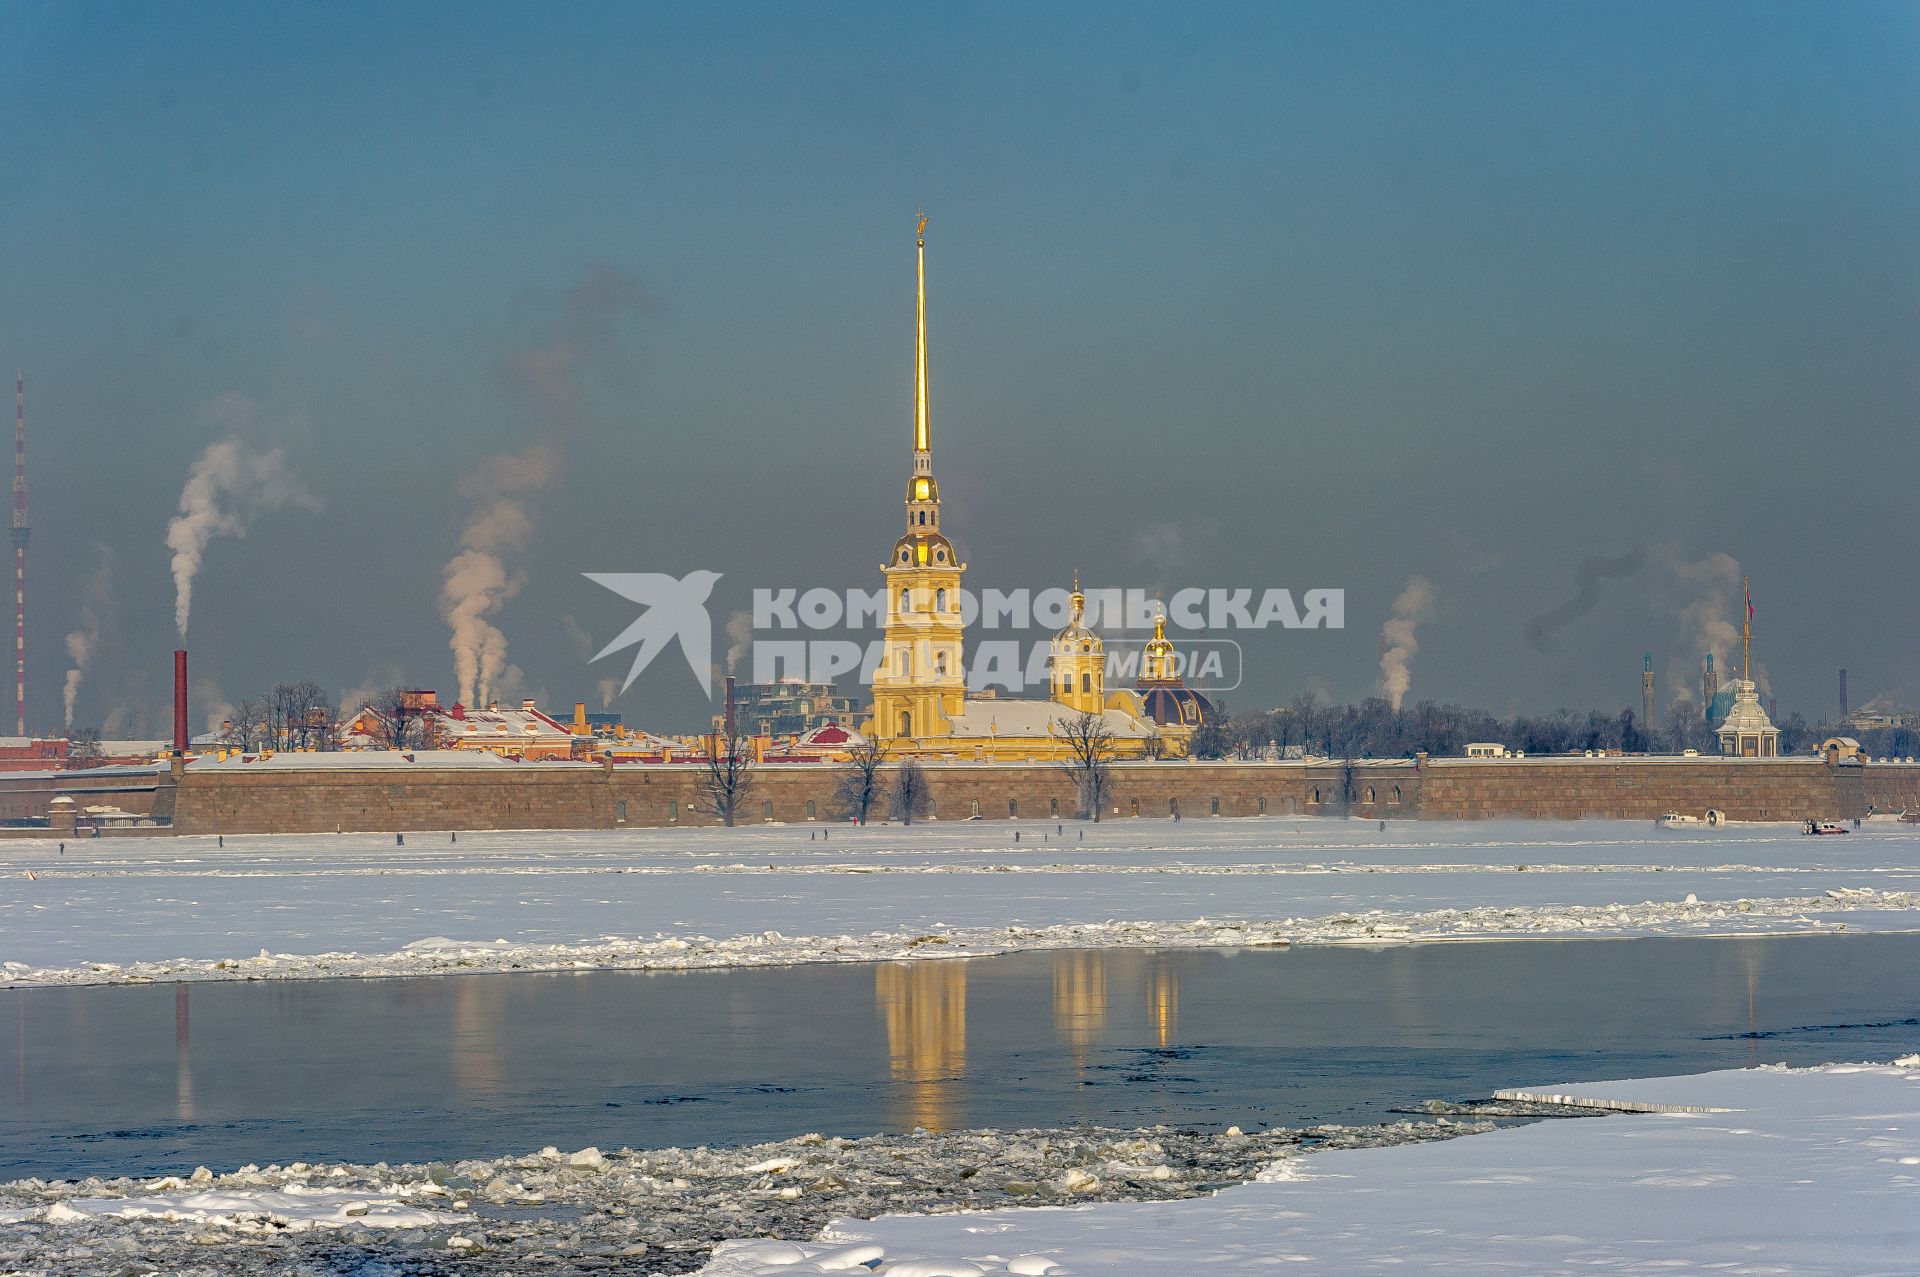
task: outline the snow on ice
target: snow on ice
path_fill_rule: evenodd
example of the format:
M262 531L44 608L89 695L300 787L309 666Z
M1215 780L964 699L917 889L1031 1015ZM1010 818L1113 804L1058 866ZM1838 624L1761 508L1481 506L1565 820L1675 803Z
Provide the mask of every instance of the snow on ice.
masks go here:
M1920 924L1920 831L1870 827L1847 839L1807 839L1787 824L1675 830L1615 822L1393 823L1277 818L1027 825L974 823L876 828L765 826L737 829L465 834L456 842L417 833L404 849L373 835L91 840L0 843L0 985L89 984L152 980L294 978L604 967L662 969L933 957L1046 948L1134 945L1197 947L1550 936L1910 929Z
M1859 1277L1911 1273L1920 1250L1920 1055L1890 1065L1837 1065L1807 1070L1772 1068L1524 1090L1689 1112L1639 1113L1592 1122L1549 1122L1448 1142L1283 1159L1256 1182L1188 1201L1100 1205L1061 1211L1017 1211L836 1221L814 1243L736 1239L717 1248L704 1277L796 1277L799 1273L848 1271L851 1256L876 1277L980 1277L984 1274L1049 1274L1053 1277L1161 1277L1185 1273L1365 1272L1580 1274L1616 1269Z

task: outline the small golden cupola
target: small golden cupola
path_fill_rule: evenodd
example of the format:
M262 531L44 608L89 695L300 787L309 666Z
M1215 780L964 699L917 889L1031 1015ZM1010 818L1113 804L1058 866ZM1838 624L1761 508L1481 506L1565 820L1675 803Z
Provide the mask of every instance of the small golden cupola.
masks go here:
M1215 710L1209 699L1184 684L1174 643L1165 636L1165 613L1163 609L1156 616L1153 638L1145 644L1140 675L1134 688L1144 715L1164 729L1190 731L1214 716Z
M1085 599L1076 570L1070 599L1071 609L1068 625L1056 634L1051 644L1050 665L1054 700L1076 711L1099 713L1105 708L1105 654L1103 641L1085 622Z

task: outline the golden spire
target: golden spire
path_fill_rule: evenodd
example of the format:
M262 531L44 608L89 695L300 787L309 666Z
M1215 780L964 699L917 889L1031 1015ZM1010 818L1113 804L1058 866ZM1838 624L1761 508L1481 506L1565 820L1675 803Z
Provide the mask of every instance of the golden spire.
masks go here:
M1072 617L1072 624L1077 625L1081 623L1084 610L1085 597L1081 589L1077 566L1073 574L1073 585L1071 595Z
M919 216L917 231L916 383L915 390L915 421L914 448L916 455L916 472L924 472L924 463L929 459L930 447L928 364L926 329L926 299L924 257L924 232L927 219L923 211Z
M1749 579L1743 576L1743 587L1745 614L1743 618L1743 680L1751 680L1750 665L1751 621L1753 612Z

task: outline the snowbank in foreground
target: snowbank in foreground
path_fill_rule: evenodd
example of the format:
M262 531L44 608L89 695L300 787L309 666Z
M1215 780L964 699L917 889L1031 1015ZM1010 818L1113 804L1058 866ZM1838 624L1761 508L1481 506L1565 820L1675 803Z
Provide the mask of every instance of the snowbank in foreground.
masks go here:
M1715 1112L1642 1114L1592 1122L1551 1122L1450 1142L1282 1159L1256 1183L1183 1202L834 1222L816 1243L738 1240L717 1248L706 1277L787 1277L863 1264L878 1277L976 1277L980 1274L1141 1277L1194 1273L1363 1272L1582 1274L1620 1268L1809 1275L1911 1274L1920 1248L1920 1055L1890 1065L1835 1065L1809 1070L1763 1069L1542 1089L1554 1095Z

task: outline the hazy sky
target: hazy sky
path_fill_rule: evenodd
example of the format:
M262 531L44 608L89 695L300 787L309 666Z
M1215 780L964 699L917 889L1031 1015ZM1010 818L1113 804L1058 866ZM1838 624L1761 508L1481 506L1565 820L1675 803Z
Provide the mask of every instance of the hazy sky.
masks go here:
M188 634L203 708L285 678L457 687L440 584L476 507L459 478L489 457L547 441L556 476L498 557L526 585L493 615L529 692L568 704L626 662L585 663L634 613L580 572L717 570L716 627L760 585L876 586L909 467L913 211L928 210L936 472L974 585L1102 584L1346 588L1346 630L1255 636L1235 707L1373 690L1390 606L1413 575L1432 584L1410 694L1510 710L1637 706L1643 649L1665 680L1696 665L1705 624L1737 616L1739 570L1753 574L1759 653L1782 711L1830 712L1845 664L1857 704L1881 692L1920 702L1914 521L1920 461L1920 7L1912 4L914 5L55 5L0 2L0 367L27 371L32 511L31 726L58 726L68 631L97 634L76 717L158 729L175 638L166 526L200 450L232 433L284 459L321 509L284 508L207 547ZM678 659L656 662L617 707L658 728L691 727L705 703ZM1646 551L1543 651L1525 625L1575 596L1580 563Z

